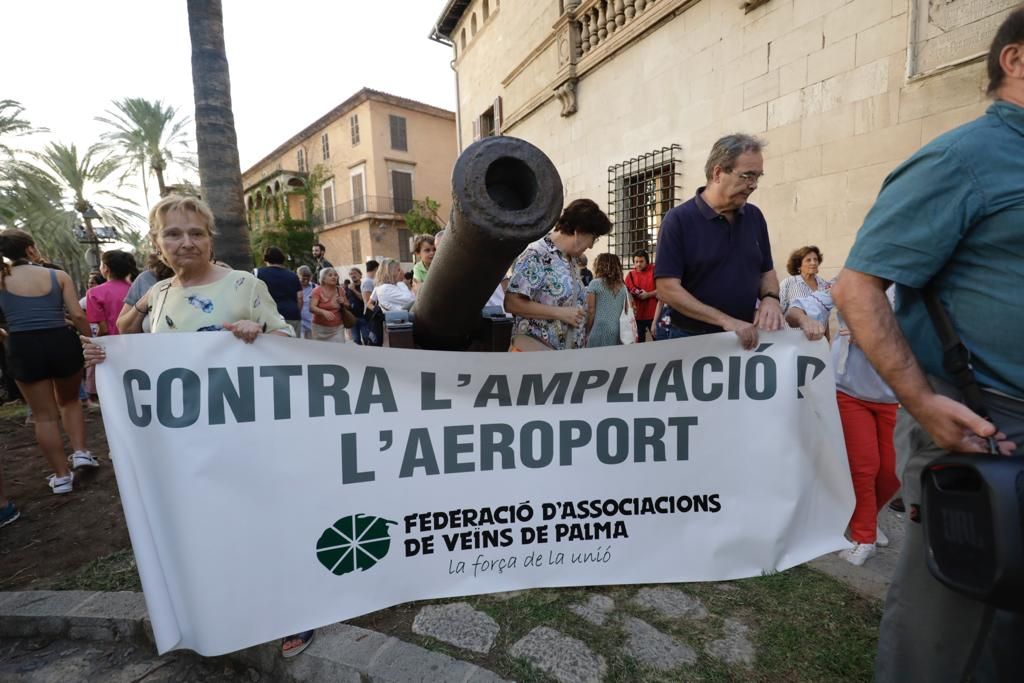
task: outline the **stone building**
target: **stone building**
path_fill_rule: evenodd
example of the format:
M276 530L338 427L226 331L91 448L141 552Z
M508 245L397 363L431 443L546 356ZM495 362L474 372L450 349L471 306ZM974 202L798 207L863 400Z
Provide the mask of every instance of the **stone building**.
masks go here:
M452 45L457 82L460 145L464 147L479 136L502 133L527 139L548 153L561 173L567 199L587 196L605 205L616 226L607 244L596 245L623 255L654 243L661 218L670 207L691 197L704 182L703 165L713 140L732 131L757 134L768 142L764 180L752 199L767 216L780 277L789 251L804 244L816 244L825 252L824 275L837 273L885 175L900 161L939 134L979 115L987 106L983 54L1014 0L518 0L447 0L432 37Z
M428 197L441 203L438 215L445 218L450 210L451 172L457 155L455 113L408 99L364 88L287 140L243 173L243 187L251 227L257 230L270 223L277 225L313 220L317 239L325 245L328 260L339 266L359 265L372 258L392 257L411 264L409 232L403 217L415 201ZM315 198L315 216L307 216L311 198ZM319 187L305 189L311 175Z

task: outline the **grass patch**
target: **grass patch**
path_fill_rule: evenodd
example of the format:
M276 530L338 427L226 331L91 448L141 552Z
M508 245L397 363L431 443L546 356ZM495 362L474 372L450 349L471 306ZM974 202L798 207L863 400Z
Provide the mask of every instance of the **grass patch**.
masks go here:
M12 401L0 404L0 419L16 420L23 421L28 413L28 409L27 404L19 401Z
M393 609L409 609L408 623L422 605L464 601L494 618L501 628L493 649L486 655L477 655L407 631L394 634L426 648L478 664L506 678L529 683L551 683L551 678L506 654L513 644L535 627L545 625L586 643L592 651L604 657L609 668L606 681L618 683L676 683L680 681L849 682L871 680L882 605L852 591L844 584L808 568L800 567L776 574L734 582L678 584L674 586L700 599L711 613L707 620L670 620L632 604L630 600L642 586L619 586L531 590L506 601L487 595L459 599L424 602ZM658 672L643 667L623 652L627 637L621 627L620 615L634 615L691 647L698 655L698 663L668 672ZM754 670L722 662L707 655L706 645L724 636L724 618L735 618L750 627L749 636L757 649ZM604 594L615 600L615 610L603 626L592 625L568 610L570 605L585 602L591 594Z
M378 629L431 650L477 664L506 678L526 683L552 683L552 678L507 654L512 645L537 626L547 626L586 643L592 651L604 657L608 666L606 681L613 683L675 683L679 681L729 682L733 681L842 682L871 680L882 604L857 594L837 580L802 566L781 573L726 583L689 583L674 586L701 600L711 615L703 620L670 620L629 602L642 585L530 590L507 600L488 595L407 603L354 620L365 627ZM501 628L492 650L483 656L411 632L412 619L423 605L465 601L494 618ZM698 655L698 663L669 672L658 672L644 668L623 652L627 637L620 626L622 615L634 615L691 647ZM93 562L46 588L64 590L141 591L132 550L123 550ZM723 636L724 618L735 618L750 627L749 636L757 648L754 670L728 665L707 655L706 645ZM569 610L570 605L585 602L591 594L604 594L615 600L615 609L603 626L592 625Z
M116 591L142 591L141 585L132 549L126 549L95 560L86 565L73 574L62 577L45 588L55 590Z

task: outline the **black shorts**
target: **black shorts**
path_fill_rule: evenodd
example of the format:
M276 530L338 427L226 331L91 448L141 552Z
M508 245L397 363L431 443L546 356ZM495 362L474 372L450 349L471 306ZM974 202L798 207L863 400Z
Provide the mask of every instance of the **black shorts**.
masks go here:
M7 367L10 374L15 380L26 383L31 383L43 380L69 377L83 368L84 364L83 350L77 335L70 327L60 327L41 330L11 332L6 341Z

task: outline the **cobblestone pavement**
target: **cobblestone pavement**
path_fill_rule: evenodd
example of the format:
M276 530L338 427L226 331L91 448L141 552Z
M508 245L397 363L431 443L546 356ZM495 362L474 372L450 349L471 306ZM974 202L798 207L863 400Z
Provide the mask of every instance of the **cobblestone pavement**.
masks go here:
M190 652L174 652L158 657L151 646L141 646L127 641L105 642L44 638L0 638L0 681L7 683L72 683L82 681L102 681L106 683L152 683L190 681L209 683L268 683L274 679L255 670L222 658L205 658Z
M355 626L338 624L319 629L317 638L304 655L284 663L273 646L262 646L225 658L205 658L190 652L174 652L162 657L140 638L145 608L139 593L40 592L0 594L0 612L9 621L0 631L0 682L108 681L113 682L195 681L232 682L337 680L354 683L368 679L385 683L455 682L496 683L503 678L486 669L487 662L514 661L521 676L565 683L596 683L607 680L688 680L710 662L740 680L759 671L758 630L756 618L713 606L715 594L738 594L738 586L726 582L703 586L704 601L685 585L644 587L606 586L566 602L512 636L479 607L502 604L515 611L519 601L531 602L529 590L417 607L410 629L422 645ZM892 541L863 567L854 567L830 554L810 563L862 592L881 599L890 579L903 538L903 517L885 509L878 522ZM587 623L601 632L618 634L617 638L591 639L578 625ZM612 671L613 660L633 662L635 672ZM444 654L423 648L431 643L444 643ZM78 639L39 635L58 632Z

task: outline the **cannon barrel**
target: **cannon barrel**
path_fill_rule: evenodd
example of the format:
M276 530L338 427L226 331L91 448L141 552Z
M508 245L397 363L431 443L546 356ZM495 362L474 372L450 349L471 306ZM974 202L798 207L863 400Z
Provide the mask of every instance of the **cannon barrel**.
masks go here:
M462 350L468 348L474 333L481 325L481 310L515 259L529 243L546 234L560 216L563 200L561 179L551 160L532 144L516 138L499 136L485 138L474 143L461 154L453 170L453 200L452 219L413 308L415 322L414 339L419 348L439 350Z

